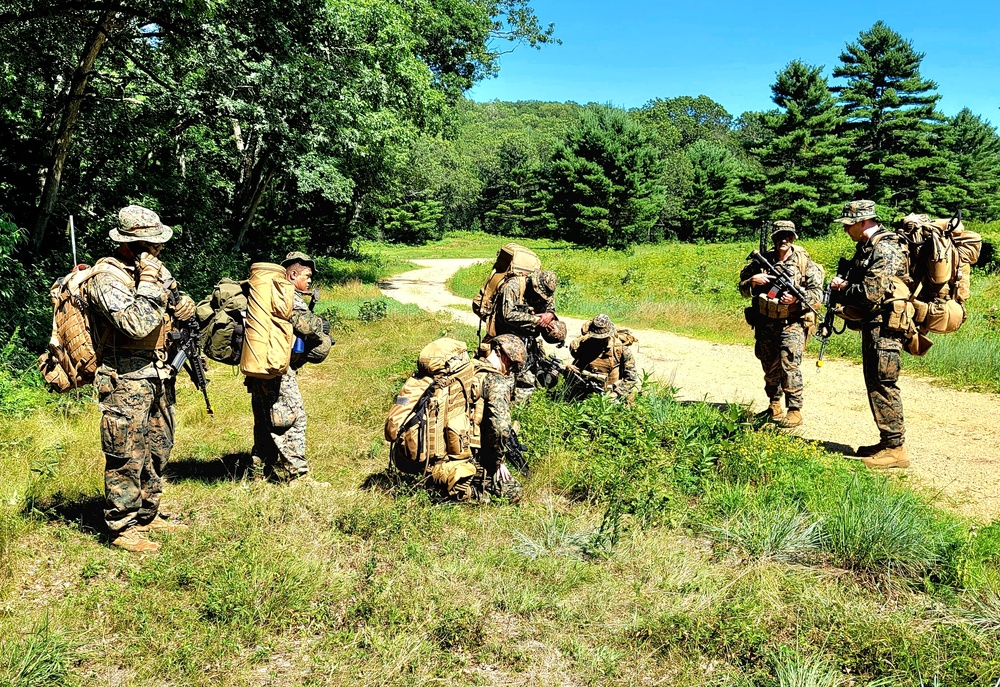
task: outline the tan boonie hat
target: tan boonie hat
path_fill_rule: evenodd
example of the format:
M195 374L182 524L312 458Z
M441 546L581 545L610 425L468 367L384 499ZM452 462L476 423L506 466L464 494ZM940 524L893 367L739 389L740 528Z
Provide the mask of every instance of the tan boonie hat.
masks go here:
M587 330L586 334L592 338L601 339L606 339L612 337L616 332L615 328L609 316L603 313L594 317L587 325Z
M519 368L527 363L527 352L524 343L515 334L502 334L489 341L491 347L499 349L505 353L513 365Z
M156 213L144 207L136 205L130 205L120 210L118 214L121 229L111 229L109 233L110 238L119 243L128 243L138 241L142 241L150 243L166 243L171 237L173 232L170 227L162 224Z
M558 283L557 275L553 271L541 269L530 274L529 277L532 287L540 296L547 299L552 298Z
M287 268L293 264L298 263L308 267L315 272L315 263L308 255L303 252L298 251L294 251L287 254L285 259L280 263L282 267Z
M857 200L845 204L843 208L841 217L834 221L847 225L851 225L867 219L878 219L874 201L868 200Z
M789 220L777 220L772 223L772 231L770 235L772 242L776 236L786 233L792 233L793 238L797 238L797 234L794 223Z

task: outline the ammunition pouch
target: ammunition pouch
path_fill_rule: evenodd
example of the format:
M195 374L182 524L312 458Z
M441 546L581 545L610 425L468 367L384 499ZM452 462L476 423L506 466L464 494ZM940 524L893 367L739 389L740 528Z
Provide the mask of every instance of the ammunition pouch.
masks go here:
M749 307L744 308L744 317L746 322L752 329L756 327L758 313L756 308L752 306L747 306Z
M967 312L963 305L957 301L949 299L941 301L934 301L929 303L917 300L911 301L914 308L913 320L920 332L951 333L958 330L967 317Z
M763 316L769 319L787 319L796 315L800 311L800 307L798 303L788 304L782 304L778 298L770 298L764 294L756 296L758 312Z

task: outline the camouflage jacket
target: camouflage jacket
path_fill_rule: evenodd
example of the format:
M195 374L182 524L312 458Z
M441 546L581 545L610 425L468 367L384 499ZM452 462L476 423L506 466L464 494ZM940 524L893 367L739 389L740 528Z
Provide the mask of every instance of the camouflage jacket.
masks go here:
M881 227L867 241L858 243L852 261L852 266L847 276L848 286L844 291L843 300L844 304L856 307L872 316L879 314L883 303L891 296L893 278L906 279L908 272L908 258L906 250L892 230Z
M764 251L763 256L774 265L787 271L795 283L805 292L811 306L818 308L822 300L824 276L824 269L812 260L807 251L800 246L793 244L789 255L783 261L779 259L777 250ZM765 294L770 290L771 284L753 285L749 280L755 275L765 272L764 268L751 261L740 272L739 292L747 298Z
M605 391L613 391L622 396L630 395L636 390L640 380L633 354L629 346L625 345L616 337L609 339L608 344L597 353L580 346L590 338L585 335L574 340L570 345L570 349L574 364L577 368L601 376L605 381Z
M494 316L494 323L495 335L511 333L523 338L535 338L538 334L538 327L536 323L536 315L546 312L555 312L553 300L532 299L529 295L529 290L526 285L525 277L520 276L507 280L501 287L496 297L498 301Z
M307 363L315 363L322 362L326 357L332 345L332 340L329 335L324 333L324 322L322 318L311 311L300 293L296 291L294 297L292 314L290 319L295 335L305 341L306 353L292 355L291 366L296 369Z
M507 446L510 445L512 428L511 409L515 383L513 375L504 375L492 368L487 368L483 374L482 393L484 404L483 418L480 427L480 439L481 443L480 462L487 466L500 464L506 456Z

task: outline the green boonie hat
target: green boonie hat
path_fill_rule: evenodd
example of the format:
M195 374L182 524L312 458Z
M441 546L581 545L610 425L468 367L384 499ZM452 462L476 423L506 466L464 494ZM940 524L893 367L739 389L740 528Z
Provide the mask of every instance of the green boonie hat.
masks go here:
M856 200L848 203L844 205L841 216L834 221L847 225L851 225L866 219L878 219L874 201L866 200Z
M502 334L490 340L490 345L503 351L515 366L519 368L527 363L527 350L520 338L513 334Z
M308 267L315 272L315 263L308 255L303 252L298 251L294 251L287 254L285 259L280 263L282 267L287 268L293 264L298 263Z
M131 205L119 210L118 217L121 229L111 229L109 233L110 238L119 243L128 243L138 241L142 241L150 243L166 243L171 237L173 232L171 228L163 224L156 213L144 207L136 205Z
M594 317L588 324L587 329L587 333L591 338L602 339L607 339L615 335L616 330L609 316L603 313Z
M530 275L529 278L533 288L540 296L547 299L552 298L558 283L557 275L552 270L537 270Z
M770 235L772 241L779 235L785 233L792 233L793 238L797 238L797 234L795 226L793 222L788 220L777 220L772 223L772 231Z

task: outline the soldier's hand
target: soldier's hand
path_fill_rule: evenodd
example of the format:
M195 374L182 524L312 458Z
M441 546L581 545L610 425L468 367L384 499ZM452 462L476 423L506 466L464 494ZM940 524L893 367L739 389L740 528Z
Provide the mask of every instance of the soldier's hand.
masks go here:
M792 304L798 301L797 299L792 293L788 292L782 295L780 299L780 303L788 305Z
M550 312L544 312L538 316L538 326L543 327L548 327L553 320L554 314Z
M577 373L581 372L580 371L578 367L571 363L568 363L565 365L565 369L572 372Z
M841 277L837 276L832 280L830 284L830 288L837 291L844 290L847 286L847 281Z
M154 284L159 282L161 270L163 269L162 263L155 257L149 253L143 252L138 258L137 265L139 272L139 281Z
M494 478L496 482L502 484L507 482L511 480L511 474L509 470L505 464L501 463L498 468L495 474Z
M757 286L765 285L774 279L773 275L766 273L760 273L752 276L750 280L750 284Z
M193 300L186 294L179 297L178 303L174 306L173 313L177 319L184 321L190 320L195 315L196 305Z

